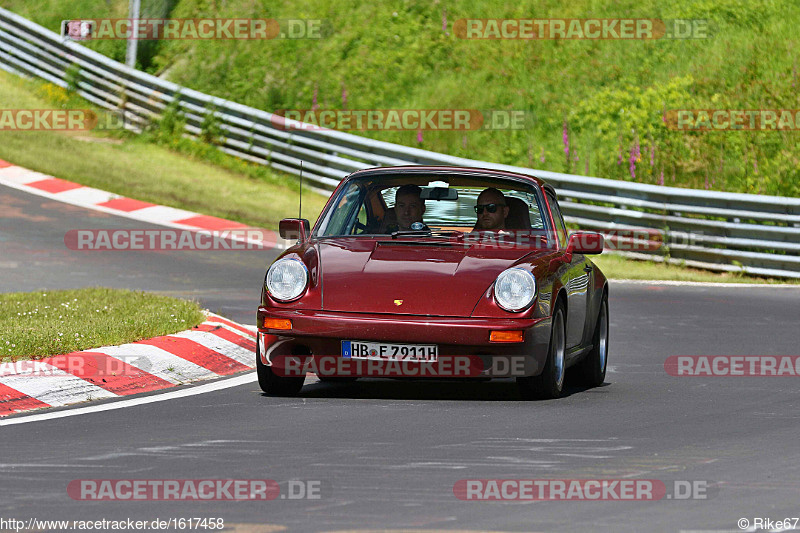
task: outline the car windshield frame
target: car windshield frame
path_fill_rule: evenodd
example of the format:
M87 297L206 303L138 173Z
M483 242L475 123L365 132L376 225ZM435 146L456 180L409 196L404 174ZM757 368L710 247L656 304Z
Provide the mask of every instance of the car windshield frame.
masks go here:
M378 232L355 234L324 234L324 230L333 224L345 227L352 231L370 193L379 190L378 197L382 197L382 208L390 209L385 196L386 190L406 184L412 184L429 189L432 182L444 182L450 187L458 189L495 187L501 190L518 192L526 196L525 201L532 200L529 206L529 214L531 206L537 208L542 227L533 227L530 232L541 232L546 235L548 248L558 242L550 218L549 206L544 197L543 189L537 182L521 177L482 173L434 172L428 170L415 172L392 172L356 174L346 178L326 205L312 229L311 238L318 239L357 239L392 238L398 236L383 232ZM474 233L472 229L465 231L432 231L426 227L424 231L405 231L397 232L404 238L422 238L436 236L440 237L444 234L467 234ZM430 206L432 202L448 202L453 200L426 200L426 206Z

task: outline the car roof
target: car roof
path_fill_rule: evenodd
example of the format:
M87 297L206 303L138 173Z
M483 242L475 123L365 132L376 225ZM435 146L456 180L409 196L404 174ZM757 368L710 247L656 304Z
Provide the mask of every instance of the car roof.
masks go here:
M482 176L500 178L510 178L536 184L541 188L548 190L556 195L554 188L551 185L540 178L530 175L507 171L494 169L471 167L415 165L404 165L406 166L377 167L356 171L346 177L346 179L367 177L372 174L414 174L418 173L423 174L456 174Z

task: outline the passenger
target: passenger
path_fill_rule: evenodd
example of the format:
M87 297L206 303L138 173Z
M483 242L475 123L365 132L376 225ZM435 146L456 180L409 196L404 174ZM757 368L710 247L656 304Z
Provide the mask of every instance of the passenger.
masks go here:
M506 219L509 213L509 208L507 205L505 197L502 192L495 188L491 187L481 192L478 197L475 209L477 216L477 220L475 226L474 231L491 231L504 230Z

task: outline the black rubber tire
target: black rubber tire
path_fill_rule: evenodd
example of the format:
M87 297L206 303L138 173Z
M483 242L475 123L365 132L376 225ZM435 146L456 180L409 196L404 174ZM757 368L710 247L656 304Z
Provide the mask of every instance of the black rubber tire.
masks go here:
M262 363L260 353L260 348L257 342L256 355L256 367L259 385L263 392L270 396L297 396L302 388L304 383L305 377L285 377L279 376L268 366Z
M562 306L557 306L553 314L550 342L547 359L543 371L536 376L517 377L516 381L520 394L524 400L532 400L555 399L560 397L563 391L565 368L563 370L566 339L566 326ZM558 377L559 373L555 362L558 343L562 352L562 367L560 383ZM557 328L561 328L559 340Z
M607 296L605 293L602 299L593 337L593 348L574 368L574 373L580 384L589 387L596 387L602 385L605 380L608 358L608 335L609 331L608 308L608 301Z

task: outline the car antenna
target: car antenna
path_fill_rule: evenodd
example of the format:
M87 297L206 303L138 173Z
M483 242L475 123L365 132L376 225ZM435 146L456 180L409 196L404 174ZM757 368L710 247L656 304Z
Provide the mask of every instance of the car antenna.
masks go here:
M300 186L299 207L299 211L298 218L302 220L302 196L303 174L303 162L301 159L300 164Z

